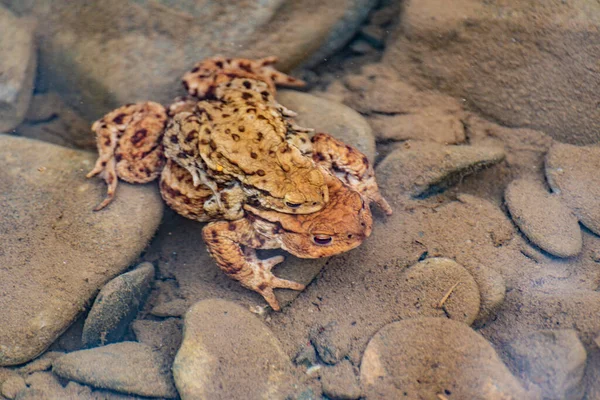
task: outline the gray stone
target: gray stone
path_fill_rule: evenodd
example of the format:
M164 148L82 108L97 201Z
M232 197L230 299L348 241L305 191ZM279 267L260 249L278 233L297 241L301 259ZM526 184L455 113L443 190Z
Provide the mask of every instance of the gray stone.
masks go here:
M340 140L355 147L366 155L373 162L375 157L375 140L368 122L358 113L352 109L342 104L309 94L296 91L285 90L278 93L277 98L283 105L297 113L298 117L294 118L298 125L307 128L313 128L317 132L328 133Z
M198 302L186 313L183 342L173 364L173 373L178 391L183 400L193 399L284 398L295 391L296 379L292 373L292 364L278 341L267 327L254 315L240 306L224 300L211 299Z
M18 375L10 377L3 382L1 386L1 392L2 396L12 400L12 399L16 398L19 393L24 390L27 386L24 379Z
M460 399L486 400L493 399L532 399L536 397L526 391L503 363L489 343L480 335L462 323L443 318L418 318L391 323L380 330L370 341L364 353L361 365L361 382L364 397L369 400L380 399L412 398L435 399L440 395Z
M37 63L35 40L34 34L35 24L31 18L17 18L9 11L0 5L0 26L2 26L2 34L0 38L0 132L8 132L17 126L22 120L28 107L32 92Z
M174 318L169 318L161 321L141 320L135 320L131 326L137 340L150 346L155 350L163 354L171 364L181 344L182 338L182 320Z
M40 82L56 90L88 119L96 119L112 109L126 103L147 100L169 103L176 94L183 93L180 81L182 74L201 59L219 54L235 57L262 57L273 54L281 59L280 67L286 70L298 65L312 54L322 49L322 57L326 57L345 42L347 36L352 36L361 20L373 4L374 0L334 0L326 2L317 2L310 0L269 0L258 2L181 1L109 0L98 2L76 2L61 0L42 5L22 6L22 0L6 0L13 9L36 16L40 22L39 34L41 55Z
M151 284L154 279L154 266L150 263L146 262L141 264L131 271L121 275L108 282L99 292L89 313L84 324L82 335L82 342L86 347L91 347L113 343L120 340L126 332L130 322L135 318L138 312L143 306L151 288Z
M479 289L480 297L480 306L478 315L473 323L473 327L477 328L483 326L492 319L501 306L504 301L506 292L506 284L504 279L501 274L492 269L480 264L470 265L462 264L471 275L477 284Z
M581 400L585 392L585 387L582 383L587 357L586 351L579 339L576 330L540 330L519 338L510 342L506 348L514 372L519 375L526 381L541 388L544 399L553 400Z
M505 153L501 147L479 146L446 146L431 142L408 141L403 143L386 157L377 167L377 174L380 188L387 199L393 201L401 196L424 197L438 192L455 183L463 177L486 167L496 164L504 159Z
M309 337L311 343L314 347L320 359L327 364L333 365L339 362L348 355L350 347L350 342L340 330L340 328L334 321L326 325L313 327L310 332Z
M115 201L103 211L93 213L92 208L105 196L106 186L100 179L86 179L85 175L94 165L95 155L27 139L0 134L0 194L0 243L0 294L0 307L3 311L0 327L0 366L24 363L38 355L66 330L97 292L106 282L126 269L138 256L154 233L161 219L163 207L162 199L153 185L135 186L120 183Z
M70 353L59 358L53 363L53 372L63 378L79 382L96 387L114 390L120 392L144 396L173 398L177 396L168 367L162 357L147 345L135 342L121 342L87 350L82 350Z
M600 234L600 189L600 151L600 147L594 146L582 147L559 143L554 143L545 157L545 171L547 180L551 188L574 213L581 223L597 234Z
M468 271L462 266L453 260L445 258L428 258L410 267L403 272L403 285L398 288L398 294L396 301L399 319L406 319L420 317L445 317L471 325L479 313L480 303L480 297L478 285Z
M384 62L397 70L400 76L422 87L437 87L456 97L465 98L475 109L507 126L527 127L544 131L559 140L575 144L589 144L599 142L600 113L597 96L600 79L597 62L600 57L600 48L596 45L600 39L600 3L587 0L535 2L527 0L515 0L504 2L473 0L456 0L447 8L445 0L421 0L407 3L401 14L401 20L386 47Z
M320 380L322 385L323 393L330 398L335 399L345 399L350 400L357 399L361 396L361 391L359 382L352 365L348 360L345 360L340 363L330 367L324 367L321 372Z
M577 219L572 212L561 200L559 196L550 194L540 183L530 179L519 179L510 183L505 192L505 200L513 220L521 230L531 241L542 249L558 257L571 257L580 253L583 245L582 234Z

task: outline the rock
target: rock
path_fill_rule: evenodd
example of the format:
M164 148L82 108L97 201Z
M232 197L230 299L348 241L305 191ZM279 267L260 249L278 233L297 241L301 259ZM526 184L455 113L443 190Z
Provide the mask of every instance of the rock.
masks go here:
M541 330L519 338L509 343L506 349L514 372L520 375L522 379L541 388L544 399L569 400L581 400L585 392L585 385L582 384L587 356L585 349L579 339L575 330Z
M386 48L384 62L397 70L400 76L422 87L436 87L456 97L464 97L474 108L507 126L531 127L548 133L556 139L575 144L598 143L600 128L600 110L597 106L597 88L600 83L597 61L600 57L600 50L595 44L600 38L597 21L600 17L600 4L583 0L532 3L526 0L516 0L508 2L487 2L479 0L461 0L454 3L452 8L445 7L444 0L413 1L403 9L400 22ZM572 82L586 82L586 85L573 85Z
M296 379L292 373L292 363L282 349L280 344L267 327L256 317L242 307L224 300L211 299L198 302L186 313L183 342L177 354L172 368L177 388L183 400L192 399L273 398L284 398L292 392Z
M19 392L23 391L27 386L24 379L21 376L17 375L9 378L2 383L1 388L1 392L2 396L12 400L19 394Z
M582 248L582 235L577 219L568 207L564 205L558 196L550 194L540 183L530 179L517 179L506 188L505 195L506 203L512 219L521 230L531 241L542 249L558 257L571 257L580 253Z
M323 132L331 134L340 140L355 147L366 155L372 162L375 158L375 140L368 122L359 114L347 106L319 97L309 94L296 91L285 90L278 92L277 98L283 105L297 113L298 117L294 118L299 126L315 129L315 132Z
M131 271L121 275L108 282L99 292L87 317L83 328L82 337L83 344L88 347L93 347L116 342L122 338L131 322L143 306L150 291L155 272L152 263L144 262Z
M473 328L480 328L492 319L504 301L506 290L506 284L504 278L499 273L492 269L480 264L474 265L463 265L473 278L477 284L480 296L480 305L479 312L473 324Z
M340 330L340 328L335 322L322 326L313 327L310 332L309 339L311 343L314 347L319 357L324 363L332 365L340 362L343 358L347 356L350 348L350 343L347 337Z
M0 198L0 291L0 308L4 310L0 327L0 366L24 363L38 355L66 330L106 281L122 272L132 263L147 244L161 220L163 204L155 185L135 186L120 184L115 201L106 209L100 212L92 212L93 207L105 196L106 185L98 179L85 179L85 173L91 169L96 159L95 155L27 139L0 135L0 193L5 193Z
M54 361L53 372L63 378L102 388L114 390L120 392L144 396L173 398L177 396L168 368L163 359L147 345L136 342L123 342L86 350L82 350L67 354Z
M321 372L321 382L324 394L330 398L335 399L357 399L361 396L361 391L357 376L355 375L353 365L347 360L345 360L335 366L323 368Z
M464 399L528 399L533 398L519 383L502 362L490 344L480 335L462 323L442 318L418 318L391 323L380 330L370 341L364 353L361 365L361 385L366 399L418 398L434 399L441 396Z
M155 350L162 353L169 362L170 365L181 344L182 338L182 324L180 319L173 318L169 318L161 321L141 320L134 321L131 327L137 340L152 347Z
M312 344L308 343L309 344L304 345L294 358L294 363L297 365L302 365L307 369L312 367L318 364L317 356L316 351Z
M392 201L400 196L425 197L445 189L466 175L471 174L483 168L496 164L504 159L505 153L501 147L478 146L446 146L431 142L408 141L403 143L380 163L377 168L377 173L379 185L385 197Z
M187 301L183 299L174 299L174 300L158 304L149 312L153 315L160 317L178 317L183 316L189 307L189 305Z
M334 0L326 2L279 0L269 0L258 3L250 3L207 1L200 3L194 1L172 2L110 0L99 2L74 4L70 1L61 0L42 6L23 7L20 0L6 0L7 4L14 9L32 14L40 20L41 83L50 82L66 101L89 119L97 119L110 110L130 102L151 100L167 104L177 94L182 93L180 81L182 74L201 59L219 54L235 57L262 57L273 54L280 58L280 68L288 70L306 60L315 52L325 58L352 36L373 4L374 0Z
M0 132L8 132L17 126L22 120L28 107L32 92L37 63L36 49L34 36L35 24L31 18L17 18L9 11L0 5L0 24L3 28L3 33L0 39Z
M581 147L559 143L555 143L547 154L545 162L545 169L546 177L551 188L574 213L580 222L595 233L600 235L600 201L600 177L597 173L600 167L600 147L593 146Z
M366 18L370 10L377 4L377 0L351 0L346 2L348 7L344 14L332 28L324 44L315 52L311 56L307 61L303 63L303 67L307 67L314 66L321 63L325 60L337 50L342 48L355 34L358 29Z
M67 147L85 149L96 151L96 143L95 136L91 130L91 123L84 119L70 108L66 106L58 94L52 92L48 93L35 94L32 98L24 120L16 129L16 133L21 136L45 141L51 143Z
M49 398L61 399L64 398L78 398L73 396L68 396L61 384L57 376L49 372L35 372L25 378L26 388L19 392L15 400L33 400Z
M404 285L398 288L397 306L399 319L407 319L421 317L441 317L463 322L468 325L472 324L478 314L480 306L480 296L477 284L469 272L459 264L452 260L445 258L429 258L410 267L403 272L403 281Z
M413 114L402 114L390 116L384 115L376 115L369 118L369 122L372 126L378 140L392 140L397 141L413 139L416 140L431 141L442 144L455 144L463 142L466 140L463 124L459 116L454 113L436 108L427 108Z

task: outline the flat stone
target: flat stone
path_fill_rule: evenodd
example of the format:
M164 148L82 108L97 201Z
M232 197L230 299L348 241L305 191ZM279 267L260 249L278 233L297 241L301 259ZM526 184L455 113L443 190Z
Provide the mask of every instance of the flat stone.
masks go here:
M321 372L320 378L324 394L330 398L335 399L345 399L349 400L358 399L361 394L361 390L359 382L352 365L348 360L345 360L340 363L330 367L324 367Z
M11 400L16 398L19 393L24 390L27 386L25 380L19 374L14 376L10 377L3 382L1 386L1 395Z
M384 196L392 201L402 196L423 197L439 192L455 183L464 176L474 173L483 168L496 164L504 159L505 153L501 147L485 146L446 146L431 142L408 141L403 143L386 157L377 167L378 182Z
M369 122L372 126L378 140L390 140L399 141L412 139L416 140L431 141L442 144L457 144L466 141L465 130L459 113L431 107L423 109L416 113L392 115L377 115L369 117Z
M135 394L143 396L173 398L177 396L168 367L160 355L152 350L148 345L136 342L122 342L101 347L73 352L57 359L53 365L53 372L63 378L93 386L130 394Z
M328 133L340 140L355 147L366 155L373 162L375 158L375 140L369 123L358 113L352 109L342 104L313 95L297 91L285 90L278 92L277 99L285 106L299 115L294 119L299 126L315 129L316 133L321 132Z
M441 317L463 322L468 325L472 324L479 312L480 304L480 297L478 285L468 271L455 261L445 258L428 258L410 267L403 272L403 285L398 288L397 306L399 319L405 319L421 317Z
M348 355L351 344L347 337L340 329L339 324L332 322L325 325L314 326L311 330L309 336L310 343L312 344L322 362L327 364L334 365L338 363Z
M0 278L0 307L3 311L3 322L0 326L0 366L24 363L38 355L66 330L102 286L109 280L129 267L149 241L161 220L163 203L154 185L134 185L120 184L115 201L102 212L92 212L93 207L105 196L106 186L100 179L86 179L85 175L93 166L96 158L94 154L69 149L28 139L0 135L0 193L4 193L0 198Z
M254 315L240 306L224 300L211 299L198 302L186 313L183 342L178 352L172 367L176 385L182 400L195 399L274 398L284 398L292 392L297 381L292 372L292 364L278 341L267 327Z
M134 333L137 340L150 346L155 350L163 354L171 364L181 344L182 338L182 320L175 318L169 318L161 321L143 320L137 320L132 323L131 328Z
M595 233L600 235L600 185L600 176L598 172L600 168L600 147L594 146L582 147L559 143L555 143L550 149L546 156L545 165L546 178L551 188L574 213L580 222Z
M559 196L551 194L546 190L542 184L531 179L517 179L509 184L505 191L505 198L508 209L513 220L524 234L535 244L549 253L559 257L573 257L581 252L583 242L582 235L577 219L572 212L562 201Z
M567 329L563 330L540 330L514 340L508 344L506 348L513 371L521 376L524 380L541 388L544 399L559 400L581 400L585 393L585 386L582 382L586 365L587 353L575 330Z
M483 114L508 126L528 127L546 132L557 140L574 144L591 144L600 141L600 109L597 105L597 89L600 84L597 61L600 57L600 49L595 45L600 39L598 24L600 17L600 4L587 0L551 2L532 2L528 0L513 0L509 2L487 2L479 0L457 0L449 8L444 0L425 0L411 2L398 13L400 19L388 41L383 59L385 63L396 70L399 76L421 87L434 87L465 100Z
M314 53L321 54L319 61L343 45L358 29L361 22L375 2L374 0L334 0L326 2L279 0L268 0L250 3L207 1L200 3L193 1L168 2L121 0L76 3L66 0L53 1L49 4L24 6L22 1L7 0L7 5L19 12L37 17L40 22L39 33L41 54L40 79L44 90L57 90L66 101L89 119L97 119L110 110L130 102L151 100L166 104L176 95L183 93L180 81L182 75L201 59L221 54L233 57L262 57L273 54L280 58L279 68L288 70L306 60Z
M477 284L480 295L480 303L479 312L473 324L474 329L480 327L492 320L496 313L500 308L504 301L506 292L506 284L504 279L501 274L490 268L475 262L474 265L461 264L471 275Z
M82 342L86 347L91 347L113 343L120 340L124 335L130 323L136 316L138 312L143 306L150 291L155 272L152 264L146 262L141 264L131 271L118 276L110 281L102 288L97 296L84 324L82 335Z
M512 375L491 346L483 337L462 323L443 318L418 318L391 323L380 330L370 341L364 353L361 365L361 382L364 397L369 400L378 399L414 398L433 399L443 396L464 399L530 399L534 398L524 390L517 378Z
M34 34L35 24L32 18L18 18L0 4L0 25L3 31L0 40L0 132L8 132L17 126L23 119L28 107L32 92L37 63L37 57Z

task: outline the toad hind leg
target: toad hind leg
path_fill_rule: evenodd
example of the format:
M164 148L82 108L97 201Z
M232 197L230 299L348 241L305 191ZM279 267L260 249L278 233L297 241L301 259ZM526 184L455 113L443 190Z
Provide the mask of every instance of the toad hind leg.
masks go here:
M106 198L93 210L98 211L105 207L114 199L118 178L131 183L144 183L152 181L159 175L164 163L162 138L167 118L166 110L161 104L151 102L123 106L107 114L92 125L92 130L97 134L97 145L99 156L93 169L87 175L88 179L99 174L106 182L108 187Z
M256 256L254 248L275 248L265 243L265 238L256 233L247 218L229 222L223 221L210 223L204 227L202 233L209 252L221 269L231 278L239 281L241 285L262 295L273 310L277 311L281 309L273 291L276 288L282 288L303 291L305 286L299 283L275 277L271 271L273 267L284 260L283 256L278 256L262 260ZM244 245L246 250L241 250Z
M371 202L375 202L387 215L391 215L393 211L388 203L383 197L379 191L373 168L365 155L353 147L348 145L325 133L317 133L311 139L313 160L327 169L331 171L345 183L367 198Z

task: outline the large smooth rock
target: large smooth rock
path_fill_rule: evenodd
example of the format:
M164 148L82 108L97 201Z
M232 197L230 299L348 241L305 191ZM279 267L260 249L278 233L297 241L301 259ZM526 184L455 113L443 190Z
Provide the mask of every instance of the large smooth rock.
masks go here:
M173 373L178 391L183 400L196 399L223 399L246 398L251 399L274 398L284 398L291 393L297 381L293 374L291 361L283 351L279 342L265 325L255 316L240 306L224 300L211 299L198 302L186 313L183 342L173 364Z
M269 0L258 2L218 1L193 1L108 0L99 2L76 2L61 0L43 4L25 4L20 0L6 0L7 5L20 12L34 14L40 20L41 56L40 81L56 90L89 119L98 118L111 109L126 103L144 100L152 100L164 103L170 102L175 94L183 93L180 82L182 74L191 68L196 61L219 54L235 57L259 57L274 55L280 57L280 67L287 70L299 64L315 52L325 48L325 56L343 45L345 36L351 36L358 28L361 18L373 6L374 0L336 0L325 2L310 0Z
M528 0L517 0L497 2L478 0L455 0L449 8L444 0L421 0L408 2L401 15L401 20L384 56L385 63L396 69L401 76L422 87L437 87L457 97L465 98L474 108L508 126L530 127L546 132L558 140L580 144L596 143L600 138L600 110L597 97L600 75L597 61L600 57L600 3L586 0L533 2Z
M356 111L342 104L313 95L297 91L285 90L278 93L277 98L283 105L297 113L295 120L299 126L316 129L314 131L328 133L340 140L355 147L366 155L372 163L375 158L375 140L369 123Z
M507 351L513 371L528 382L541 388L544 399L555 400L581 400L585 392L585 387L582 382L586 365L587 354L583 345L579 339L575 330L566 329L564 330L540 330L514 340L507 347Z
M391 323L383 328L371 339L363 356L361 367L361 382L364 397L369 400L410 398L436 399L439 394L459 399L479 399L483 400L498 399L534 399L532 395L526 392L519 382L502 362L492 347L484 338L464 324L443 318L418 318Z
M600 200L600 176L598 172L600 168L600 147L592 146L580 147L556 142L550 149L546 156L545 163L545 169L546 177L551 188L575 214L579 220L583 224L595 233L600 235Z
M130 323L136 316L138 312L143 306L150 291L155 272L152 264L146 262L141 264L134 270L121 275L108 282L99 292L89 313L84 324L82 335L82 343L88 347L103 345L121 340L125 333Z
M23 363L37 356L65 331L104 283L125 270L138 256L156 230L162 215L163 203L154 185L138 186L120 184L115 202L101 212L92 212L93 207L105 196L106 185L98 179L86 179L85 175L93 166L96 155L32 140L0 135L0 229L0 309L4 310L0 327L0 366Z
M145 344L134 342L122 342L92 349L76 351L63 356L53 362L53 372L63 378L102 388L109 389L130 394L153 397L174 398L177 394L168 367L160 355Z
M32 92L37 63L37 57L34 34L35 24L31 18L17 18L9 11L0 5L0 26L2 26L2 35L0 35L0 132L7 132L17 126L22 120L28 107Z
M541 183L530 179L517 179L506 188L505 197L507 205L513 220L525 235L534 243L542 249L558 257L569 257L577 255L581 251L583 242L582 235L577 219L572 212L561 200L559 196L550 194Z

